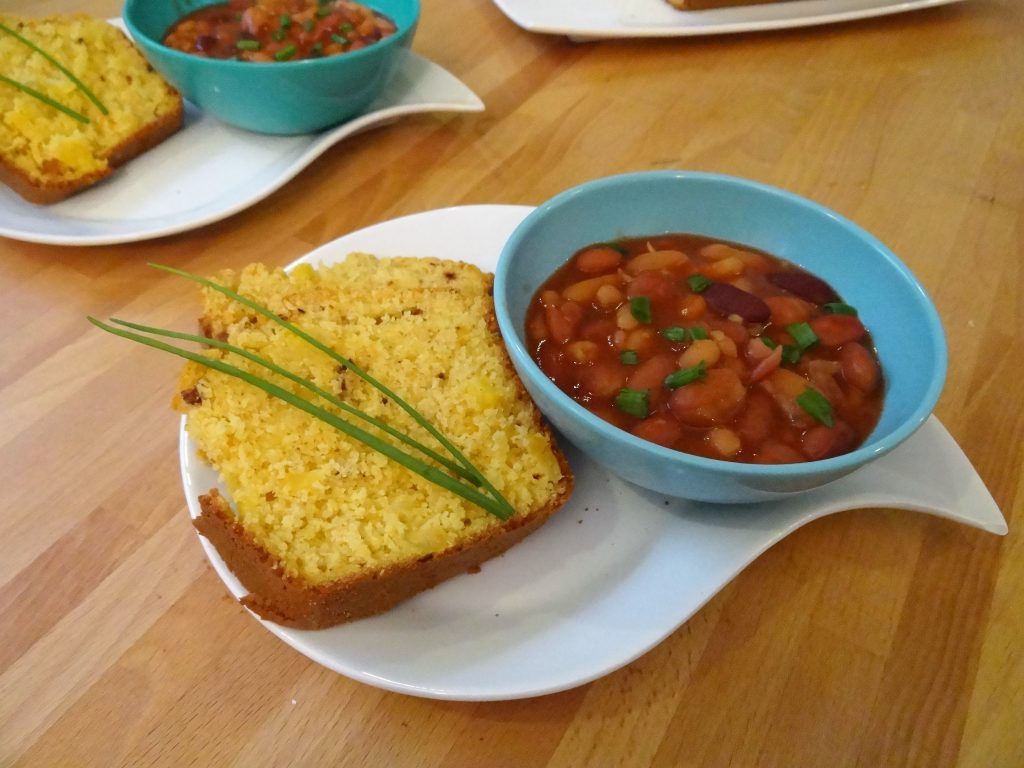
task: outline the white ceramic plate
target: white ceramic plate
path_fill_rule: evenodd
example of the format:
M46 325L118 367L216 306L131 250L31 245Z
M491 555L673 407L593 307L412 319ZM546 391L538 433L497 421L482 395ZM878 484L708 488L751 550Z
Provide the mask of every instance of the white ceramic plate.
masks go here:
M565 445L578 481L573 497L542 529L475 574L457 577L404 603L384 615L325 630L304 632L261 621L266 628L309 658L347 676L378 687L424 697L459 700L503 700L552 693L586 683L629 663L667 637L764 550L807 522L842 509L888 506L928 512L1000 534L1007 530L1003 517L966 457L934 417L904 445L860 471L817 491L775 502L750 506L719 506L666 499L625 484ZM472 206L437 210L389 221L345 236L305 256L300 262L333 262L356 250L384 256L438 256L463 260L493 271L503 242L531 208L518 206ZM198 459L182 424L180 458L185 492L192 517L200 513L197 496L218 485L217 473ZM246 593L206 539L199 538L212 564L235 598Z
M336 143L354 134L412 114L441 111L481 112L484 103L466 86L440 66L411 53L380 98L363 115L326 132L296 136L272 136L253 133L229 126L187 104L184 128L162 144L131 161L98 186L52 206L40 206L27 203L5 186L0 185L0 236L32 242L65 245L97 245L138 241L185 231L226 218L258 202L280 188Z
M663 0L590 0L583 2L572 0L494 0L497 6L517 25L534 32L567 35L575 39L641 37L671 37L748 32L827 24L898 13L950 4L962 0L804 0L698 11L678 11Z

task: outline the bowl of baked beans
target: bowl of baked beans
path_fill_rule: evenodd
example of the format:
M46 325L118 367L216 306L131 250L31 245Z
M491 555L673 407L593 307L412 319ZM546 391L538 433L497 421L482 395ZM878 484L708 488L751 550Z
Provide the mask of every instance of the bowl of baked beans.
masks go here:
M256 132L275 134L302 134L323 130L358 116L384 91L412 43L420 13L420 0L127 0L123 10L124 24L150 63L193 104L227 123Z
M506 242L496 270L494 296L498 323L517 372L549 421L587 456L629 482L668 496L727 503L764 501L818 487L850 473L901 444L928 418L941 392L948 358L940 319L923 286L891 250L854 223L820 205L783 190L747 180L708 173L664 171L628 174L592 181L558 195L529 214Z

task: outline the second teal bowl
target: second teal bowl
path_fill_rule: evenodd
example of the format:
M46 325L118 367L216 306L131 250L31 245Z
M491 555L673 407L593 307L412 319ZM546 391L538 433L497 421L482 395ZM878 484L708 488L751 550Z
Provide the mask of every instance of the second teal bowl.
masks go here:
M397 33L359 51L316 59L288 62L260 63L207 59L170 49L160 42L171 25L183 16L219 0L126 0L122 15L131 36L153 66L193 104L225 122L255 132L274 134L299 134L319 131L358 116L380 95L400 65L413 40L420 13L419 0L362 0L365 4L396 22Z

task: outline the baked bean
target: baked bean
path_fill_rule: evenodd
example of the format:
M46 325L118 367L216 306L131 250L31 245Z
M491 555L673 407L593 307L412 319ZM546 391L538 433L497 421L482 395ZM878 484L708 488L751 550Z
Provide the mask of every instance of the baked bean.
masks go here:
M840 349L839 360L843 377L850 384L865 393L871 393L876 389L880 380L880 370L874 358L865 347L856 342L849 342Z
M824 425L816 425L807 430L803 436L801 448L806 457L811 460L830 458L847 453L855 448L859 440L857 435L851 427L842 421L836 421L834 426L830 428Z
M798 298L786 296L771 296L764 299L770 310L770 319L773 324L783 327L793 324L807 321L811 316L815 306Z
M685 254L676 250L657 250L640 254L629 260L625 266L625 270L628 274L635 275L645 271L656 270L674 270L688 265L689 261Z
M883 397L882 375L867 332L856 316L818 300L841 301L827 283L767 254L691 235L663 235L596 244L581 251L540 288L526 319L527 335L539 364L560 388L600 417L654 443L716 459L767 464L818 460L853 450L870 433L878 419ZM645 409L621 395L625 389L646 391ZM818 339L799 326L807 323Z
M694 340L691 345L679 356L677 363L679 368L686 368L698 365L703 362L707 368L713 367L718 361L721 356L721 351L717 343L711 339Z
M579 271L589 274L597 274L610 272L618 268L622 261L623 257L619 251L607 246L595 246L583 250L576 257L576 266Z
M567 302L560 306L549 305L545 307L545 318L552 338L557 342L564 345L572 339L583 317L582 307L572 302Z
M663 416L653 416L642 421L633 428L632 433L638 437L666 447L672 447L682 434L682 428L675 419Z
M622 281L617 274L597 276L574 283L563 290L562 295L567 300L583 304L588 304L594 300L600 288L607 286L613 286Z
M840 347L847 343L859 341L866 335L866 330L858 318L852 315L826 314L813 319L808 323L822 344L829 347Z
M739 377L732 370L716 368L707 372L706 378L676 389L669 398L670 410L681 423L693 426L711 426L728 423L741 409L746 397L746 389Z

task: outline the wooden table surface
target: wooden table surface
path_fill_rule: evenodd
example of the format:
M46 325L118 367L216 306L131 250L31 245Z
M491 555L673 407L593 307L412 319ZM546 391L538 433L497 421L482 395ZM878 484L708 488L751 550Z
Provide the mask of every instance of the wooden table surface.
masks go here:
M1024 764L1024 544L1021 534L1024 324L1024 6L1017 0L985 0L829 27L699 39L613 41L581 44L522 31L486 0L427 0L414 49L455 73L487 103L483 114L413 117L346 141L265 201L220 223L160 240L123 246L67 248L0 241L0 765L647 766L1019 766ZM948 335L951 368L936 412L972 461L1010 523L1005 539L909 511L857 510L811 524L767 552L662 644L629 666L588 685L544 698L498 703L444 703L385 692L331 673L284 645L234 603L204 557L187 516L178 474L176 416L167 408L179 363L92 330L87 313L192 329L197 308L192 290L144 265L154 260L204 272L259 260L281 265L351 230L411 212L470 203L535 204L576 183L622 171L667 168L723 172L778 185L835 209L873 232L909 264L936 301ZM75 10L117 16L115 0L4 0L1 10L36 14Z

